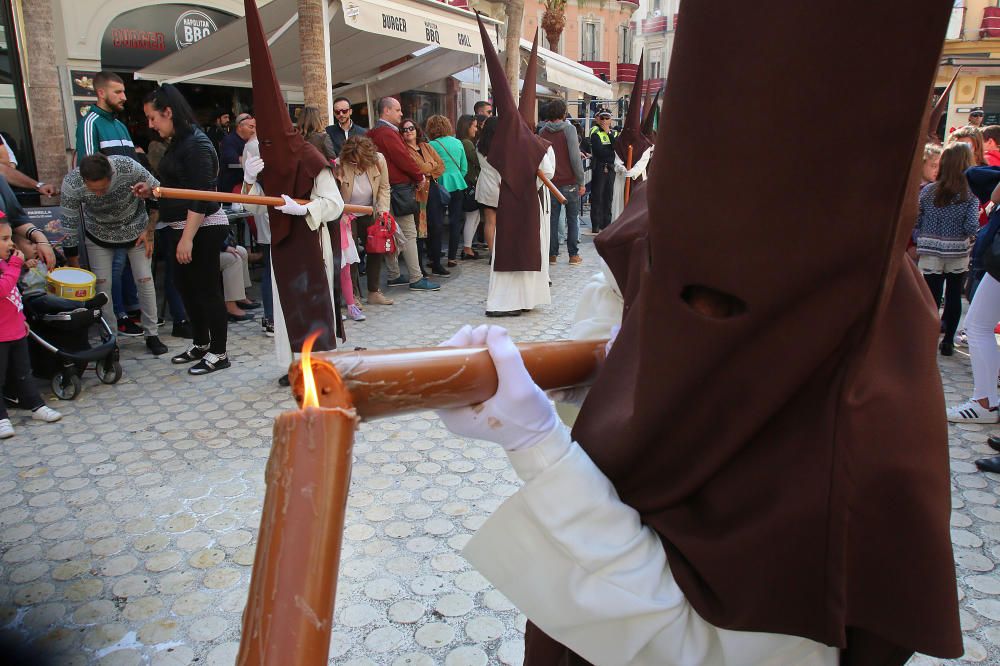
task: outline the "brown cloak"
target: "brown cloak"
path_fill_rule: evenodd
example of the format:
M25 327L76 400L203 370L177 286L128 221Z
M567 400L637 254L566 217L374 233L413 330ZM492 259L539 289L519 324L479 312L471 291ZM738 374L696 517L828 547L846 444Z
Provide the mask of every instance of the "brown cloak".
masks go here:
M487 160L502 175L497 210L495 245L497 249L493 270L500 272L541 271L541 249L539 234L540 215L536 173L549 144L536 135L528 119L534 116L535 76L537 69L537 32L524 80L525 97L518 111L501 63L484 25L477 15L489 74L492 85L495 111L499 118Z
M272 236L272 265L285 324L293 352L299 352L304 341L313 331L323 330L313 347L317 350L330 350L336 348L335 333L343 334L338 305L332 301L320 244L316 235L301 217L291 217L269 206L268 212ZM329 165L322 154L304 139L293 126L280 89L255 0L245 0L246 18L253 87L254 108L261 156L266 165L260 179L274 195L286 194L296 199L309 199L316 176ZM331 239L335 260L340 260L339 234Z
M944 400L936 363L938 317L922 279L903 251L913 224L930 89L952 4L946 0L919 0L902 14L893 6L855 0L683 5L650 186L638 192L618 222L596 241L627 298L623 329L575 425L574 436L648 525L661 536L673 575L698 614L718 628L803 636L840 649L846 666L899 665L914 651L948 658L963 653L949 525L950 487ZM526 637L526 666L585 663L531 626ZM726 318L707 317L684 300L692 287L708 287L743 303L744 313ZM868 62L871 52L906 53L906 65L889 77ZM705 131L705 108L729 108L726 131ZM726 197L718 197L719 173L739 175L725 180ZM851 113L844 112L843 90L853 90ZM809 137L808 151L791 137ZM814 114L789 113L808 106Z

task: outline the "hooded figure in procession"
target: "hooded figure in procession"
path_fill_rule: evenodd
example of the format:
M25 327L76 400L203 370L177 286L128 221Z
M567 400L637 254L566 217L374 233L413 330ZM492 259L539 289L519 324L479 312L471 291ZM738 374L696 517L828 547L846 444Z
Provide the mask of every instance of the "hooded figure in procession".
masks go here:
M274 325L277 357L280 365L286 369L311 333L320 333L313 347L317 352L336 348L335 335L344 338L339 306L340 234L334 222L340 217L344 204L335 177L326 158L294 128L279 86L255 0L245 0L246 18L260 157L249 157L244 164L244 193L264 195L264 184L269 194L280 193L285 205L267 209L271 232L272 287L274 295ZM295 203L294 199L309 200L306 204Z
M537 65L537 31L525 75L520 104L516 105L498 56L481 21L479 25L490 78L493 83L495 106L498 112L498 125L490 148L489 163L499 172L501 179L496 215L496 229L486 311L487 316L516 316L539 305L551 303L548 266L549 238L549 194L536 175L539 170L550 179L555 171L555 155L549 143L534 133Z

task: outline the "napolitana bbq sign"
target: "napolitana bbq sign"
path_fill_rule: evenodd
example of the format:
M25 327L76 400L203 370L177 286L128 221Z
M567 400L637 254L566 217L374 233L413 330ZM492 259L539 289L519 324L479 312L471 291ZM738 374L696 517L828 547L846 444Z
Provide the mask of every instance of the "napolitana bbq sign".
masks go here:
M111 21L104 34L101 52L102 67L107 69L130 70L140 69L172 53L183 49L209 36L237 17L218 10L185 4L167 4L142 7L121 14Z

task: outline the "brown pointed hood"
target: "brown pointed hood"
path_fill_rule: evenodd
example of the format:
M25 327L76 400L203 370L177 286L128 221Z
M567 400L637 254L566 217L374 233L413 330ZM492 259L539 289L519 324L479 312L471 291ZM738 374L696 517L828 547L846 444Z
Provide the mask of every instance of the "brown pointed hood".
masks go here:
M640 120L642 111L643 89L644 80L643 69L643 55L640 58L625 120L622 130L615 139L614 149L619 158L629 167L627 158L629 145L633 148L632 155L632 165L636 162L647 149L652 146L652 142L643 134Z
M655 142L657 134L657 125L660 112L659 105L659 98L664 86L660 86L657 90L650 103L645 111L642 123L642 134L652 142Z
M718 628L799 636L842 649L843 666L901 666L914 651L950 659L963 653L949 524L951 496L945 404L936 357L940 318L919 272L904 250L913 228L931 87L952 6L951 0L916 0L901 13L895 5L856 0L776 0L768 3L682 3L650 184L624 210L648 206L647 236L630 252L604 246L621 235L594 241L626 293L626 314L607 363L588 396L572 433L621 496L660 537L674 578L697 614ZM907 65L888 77L868 63L872 52L906 52ZM727 108L726 131L703 131L706 109ZM720 199L714 174L723 165L736 174ZM541 650L526 653L525 666L561 663ZM864 102L843 113L843 91ZM781 138L809 135L809 150ZM788 114L807 105L814 113Z
M495 112L498 117L497 127L486 160L502 175L498 205L495 244L496 249L493 270L500 272L541 271L541 249L539 233L540 215L536 173L549 144L535 134L518 109L498 55L477 12L480 31L493 94ZM525 88L530 90L533 98L535 71L532 67L533 57L525 77ZM534 51L537 47L537 34Z
M944 137L937 136L937 128L941 118L947 109L950 93L963 67L959 66L956 70L952 78L939 97L931 112L928 124L927 134L929 139L933 141L942 142Z
M536 104L536 88L538 64L538 50L539 32L537 27L526 68L523 81L521 94L518 103L518 111L531 131L533 131L537 123Z
M276 76L272 59L255 0L244 0L253 89L254 112L261 156L265 163L266 172L263 177L267 183L269 191L296 197L307 197L317 174L329 164L315 147L307 143L293 125ZM279 243L288 232L289 217L271 208L269 212L273 243Z
M272 59L255 0L244 0L253 89L254 110L261 157L266 165L259 179L267 193L273 195L286 194L294 198L309 199L316 176L329 165L322 154L305 140L293 125L276 76ZM293 350L297 352L308 335L317 328L324 327L328 330L318 338L315 348L321 351L335 348L333 331L342 331L335 304L331 302L320 246L301 217L290 217L270 206L268 212L272 238L273 263L285 322ZM339 255L339 242L333 242L334 251Z

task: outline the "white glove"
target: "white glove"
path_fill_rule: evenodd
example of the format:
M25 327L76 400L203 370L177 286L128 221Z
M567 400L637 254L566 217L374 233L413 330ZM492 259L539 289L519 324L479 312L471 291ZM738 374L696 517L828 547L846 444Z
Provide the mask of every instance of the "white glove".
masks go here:
M626 168L624 164L619 164L621 163L616 162L614 167L616 172L619 173L625 174L628 170Z
M288 196L282 193L282 197L285 202L284 205L276 207L276 210L280 211L288 215L297 216L305 216L308 211L306 206L298 203Z
M244 162L243 168L244 172L244 181L249 185L255 184L257 177L264 168L265 164L262 158L258 156L249 156Z
M576 387L567 389L557 389L547 392L547 395L553 402L560 403L570 404L581 408L589 392L590 387ZM621 325L614 325L611 330L609 339L605 347L605 359L609 355L613 345L621 328Z
M473 330L468 324L441 346L457 347L486 345L496 368L499 388L493 397L479 405L437 411L439 416L449 430L458 435L498 443L507 451L516 451L532 447L545 439L557 428L564 427L559 420L553 405L527 372L519 352L505 328L494 326L481 326Z

